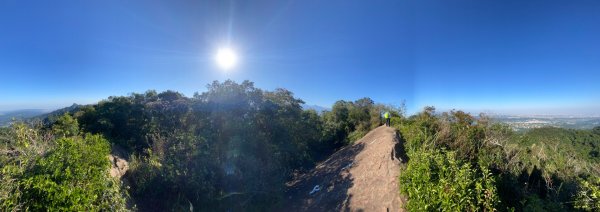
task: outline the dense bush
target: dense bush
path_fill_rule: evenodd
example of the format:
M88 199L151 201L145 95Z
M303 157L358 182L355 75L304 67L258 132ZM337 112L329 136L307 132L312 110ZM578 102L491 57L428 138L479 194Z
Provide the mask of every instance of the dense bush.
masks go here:
M541 128L522 133L513 132L507 125L496 123L484 114L476 118L461 111L453 111L436 115L434 107L427 107L424 111L405 120L397 121L395 125L402 133L410 160L405 171L401 171L401 191L409 196L407 208L433 210L452 207L439 205L448 201L450 205L461 205L462 209L470 210L483 209L488 210L487 204L501 210L552 211L573 210L577 208L587 210L596 210L597 199L594 192L598 190L594 180L600 175L600 169L597 156L600 146L600 137L592 130L575 130L555 128ZM445 169L460 170L460 168L468 170L476 176L466 180L466 184L473 185L484 179L491 179L485 182L495 182L494 188L488 187L489 191L501 201L496 202L494 198L477 207L465 207L459 198L449 198L443 195L436 195L439 189L451 188L447 186L441 186L439 182L452 182L454 178L460 176L460 171L444 175ZM480 194L475 189L458 190L451 192L457 195L466 195L475 200ZM459 169L453 168L455 164L462 164ZM440 158L449 160L443 163Z
M487 167L479 165L468 160L478 153L478 146L472 143L478 138L480 130L472 127L473 121L462 112L453 112L449 114L445 114L440 118L436 117L434 113L435 108L429 107L425 111L406 120L396 121L394 126L399 129L405 140L404 144L409 158L406 168L400 172L400 191L409 197L406 209L417 211L473 211L478 210L493 211L499 204L494 177Z
M303 101L294 97L290 91L283 89L265 91L254 87L253 83L246 81L239 84L232 81L210 83L207 91L195 94L190 98L173 91L158 93L154 91L120 97L111 97L94 105L82 106L72 112L84 132L103 134L113 143L128 151L132 162L126 178L130 186L130 194L141 210L182 210L191 207L203 210L265 210L279 203L283 195L286 181L297 171L312 168L315 162L323 159L336 150L363 136L368 131L381 124L381 114L383 110L392 110L398 117L402 111L374 103L371 99L365 98L354 101L337 101L331 110L319 115L313 110L302 110Z
M77 129L76 123L68 115L60 118L61 122L56 124L52 129L56 132L60 132L60 138L54 139L52 135L26 125L22 123L14 123L10 129L2 129L1 141L2 145L2 176L0 202L1 210L43 210L96 211L101 210L120 211L125 210L125 199L118 181L109 176L110 163L107 157L110 151L108 141L98 135L92 135L88 134L83 137L72 133L76 131L65 131L65 129Z
M37 210L73 210L77 211L118 210L124 208L124 200L121 196L118 180L110 178L108 171L111 166L106 156L110 153L108 141L97 135L86 135L85 138L74 137L70 138L63 138L56 141L56 147L45 156L38 159L32 169L26 172L20 183L22 190L22 200L28 209Z
M448 210L457 211L492 210L543 211L562 210L598 210L600 134L597 130L571 130L555 128L541 128L522 133L513 132L508 126L496 123L484 114L476 118L459 110L438 114L432 106L409 118L402 117L403 109L380 105L367 98L351 101L337 101L330 110L319 114L313 110L303 110L301 100L285 89L266 91L255 88L251 82L238 83L227 81L210 83L206 92L196 94L190 98L173 91L158 93L154 91L121 97L111 97L94 105L69 107L67 115L53 116L48 126L15 123L9 128L0 128L0 163L2 167L0 179L0 205L2 210L125 210L125 194L119 183L108 175L109 142L129 155L130 169L123 178L134 203L142 210L254 210L269 210L281 202L286 182L297 171L307 169L339 148L351 143L382 123L381 112L391 111L393 124L401 133L409 158L406 168L401 173L401 192L408 195L407 210Z
M580 189L576 199L575 206L576 208L585 210L590 211L595 211L600 210L600 177L591 177L591 178L587 180L582 180L580 185Z
M600 126L597 126L593 128L592 133L600 135Z
M494 178L488 170L484 167L480 170L460 160L456 160L456 152L450 151L422 150L424 151L412 151L408 153L410 160L406 168L400 178L400 188L403 193L408 195L410 199L405 207L410 211L474 211L478 210L489 211L493 211L498 204L498 199L496 191Z
M349 101L337 101L333 106L331 111L326 111L323 115L325 138L329 140L335 145L334 149L357 140L361 138L372 129L383 124L382 114L387 111L391 113L393 117L401 117L404 110L402 107L398 108L376 104L369 98L363 98L353 102Z

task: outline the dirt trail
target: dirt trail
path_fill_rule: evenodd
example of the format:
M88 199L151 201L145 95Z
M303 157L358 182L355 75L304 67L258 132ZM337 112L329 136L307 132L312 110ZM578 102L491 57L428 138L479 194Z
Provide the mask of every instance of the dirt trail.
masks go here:
M382 126L373 130L352 145L344 148L333 154L330 158L319 164L311 171L299 176L288 184L287 198L282 211L403 211L402 204L406 201L399 193L398 175L402 161L406 161L403 144L393 128Z

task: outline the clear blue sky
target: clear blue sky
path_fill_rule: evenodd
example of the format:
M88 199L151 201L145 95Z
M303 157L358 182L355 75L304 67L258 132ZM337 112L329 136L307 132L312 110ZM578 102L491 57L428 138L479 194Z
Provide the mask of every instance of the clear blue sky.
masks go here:
M351 100L366 96L383 103L398 104L405 99L410 112L416 111L426 105L434 105L438 108L495 111L510 113L600 113L600 1L590 0L539 1L517 0L430 1L296 0L248 1L78 1L38 1L2 0L0 7L0 111L22 108L56 108L76 103L92 103L112 95L126 95L131 92L143 92L149 89L179 91L189 96L196 91L204 91L206 84L214 80L252 80L258 87L270 90L279 87L287 88L309 104L329 106L338 99ZM225 73L218 68L213 59L217 49L229 43L239 54L240 62L234 70Z

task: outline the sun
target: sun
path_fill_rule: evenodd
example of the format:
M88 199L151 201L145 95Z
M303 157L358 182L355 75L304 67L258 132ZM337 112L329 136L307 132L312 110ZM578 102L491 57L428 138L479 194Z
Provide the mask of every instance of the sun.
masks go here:
M216 62L219 67L224 70L229 70L235 67L238 59L236 54L234 50L230 48L227 47L223 48L219 48L215 57Z

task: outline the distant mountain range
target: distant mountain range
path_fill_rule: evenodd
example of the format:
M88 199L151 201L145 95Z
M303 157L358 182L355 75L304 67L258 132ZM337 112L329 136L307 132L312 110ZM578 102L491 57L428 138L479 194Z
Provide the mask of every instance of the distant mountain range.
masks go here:
M22 110L18 110L10 111L0 112L0 126L4 126L8 125L14 120L23 120L35 117L49 112L48 110L40 109L20 109Z
M35 120L35 119L47 122L49 121L52 122L54 118L59 116L67 112L71 112L77 109L83 105L73 104L71 106L56 110L53 111L45 109L23 109L19 110L9 111L0 112L0 127L10 125L11 122L16 121L22 121Z
M33 119L37 119L41 120L45 123L51 123L55 121L57 117L58 117L68 112L68 113L72 113L76 111L81 107L84 105L75 104L75 102L73 105L47 113L31 118Z

